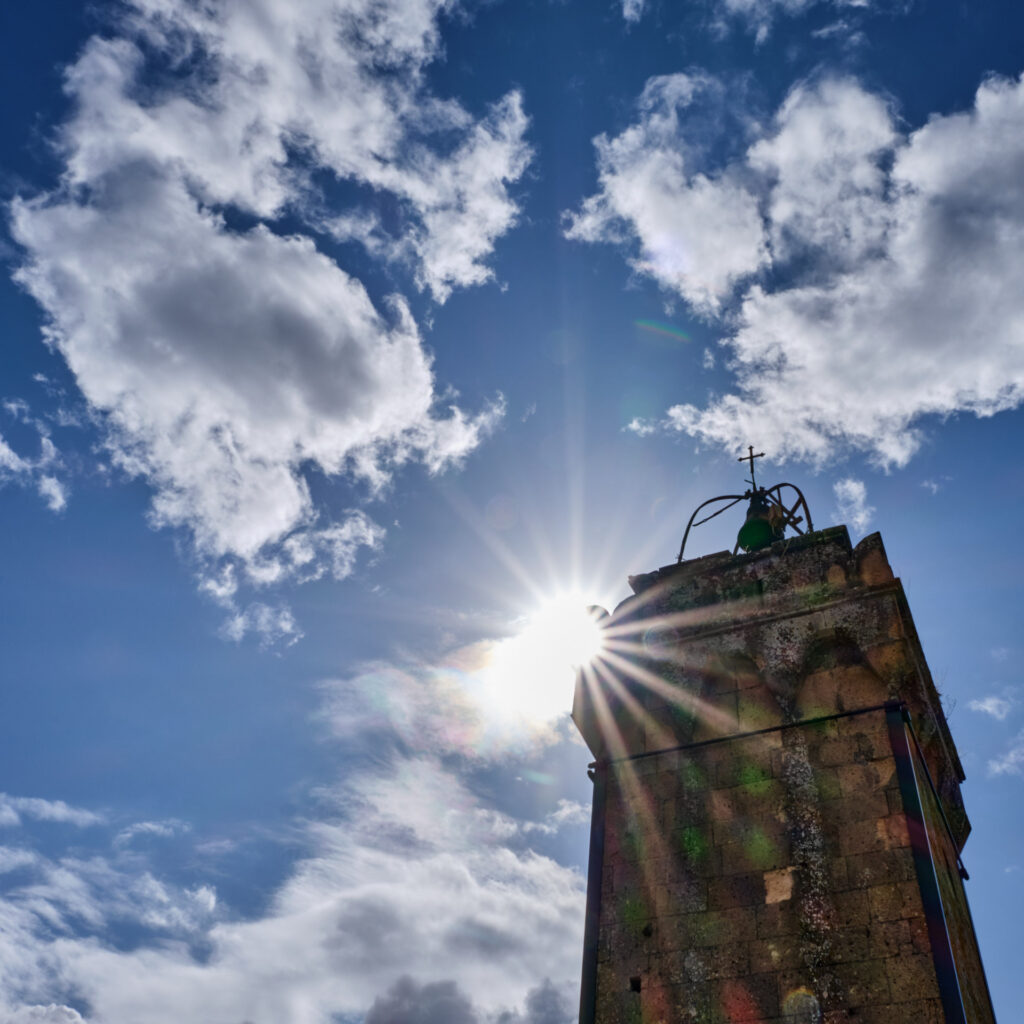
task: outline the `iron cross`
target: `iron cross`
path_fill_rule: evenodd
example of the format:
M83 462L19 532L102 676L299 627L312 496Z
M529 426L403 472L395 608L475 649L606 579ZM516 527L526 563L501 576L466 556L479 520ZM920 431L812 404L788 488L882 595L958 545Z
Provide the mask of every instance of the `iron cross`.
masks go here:
M764 452L758 453L754 453L752 444L748 448L748 456L741 457L736 461L744 462L749 460L751 472L751 477L750 482L755 491L757 489L755 480L754 467L754 459L765 456Z

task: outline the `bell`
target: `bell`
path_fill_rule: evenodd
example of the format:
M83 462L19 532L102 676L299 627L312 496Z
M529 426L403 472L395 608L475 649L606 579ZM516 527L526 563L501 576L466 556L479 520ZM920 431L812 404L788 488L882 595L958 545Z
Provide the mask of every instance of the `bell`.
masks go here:
M746 552L753 552L767 547L782 537L783 533L777 514L773 515L776 510L770 506L763 493L759 491L753 493L744 523L737 536L737 546Z

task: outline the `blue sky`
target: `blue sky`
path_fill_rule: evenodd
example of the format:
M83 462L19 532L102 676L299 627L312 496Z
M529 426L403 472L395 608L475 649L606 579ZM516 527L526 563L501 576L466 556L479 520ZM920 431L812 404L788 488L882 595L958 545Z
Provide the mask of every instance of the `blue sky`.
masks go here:
M971 6L937 0L622 0L292 0L141 0L83 5L55 1L0 10L0 168L4 207L0 369L0 644L0 1017L6 1022L359 1022L561 1024L573 1018L578 989L589 799L588 756L567 720L572 681L560 612L586 601L611 606L627 594L626 576L672 561L689 512L706 497L743 488L736 456L750 442L769 452L760 477L798 482L819 525L847 522L854 539L879 528L906 591L968 775L970 896L998 1015L1008 1020L1023 996L1014 940L1024 908L1024 696L1020 676L1022 437L1024 389L1024 15L1008 1ZM692 537L693 554L730 547L737 523L724 516Z

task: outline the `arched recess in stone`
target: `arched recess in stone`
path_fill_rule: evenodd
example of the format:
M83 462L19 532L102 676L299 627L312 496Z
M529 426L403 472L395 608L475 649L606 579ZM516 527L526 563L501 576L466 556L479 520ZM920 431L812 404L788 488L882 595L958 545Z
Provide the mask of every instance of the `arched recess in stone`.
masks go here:
M872 667L855 641L842 629L824 631L815 635L805 648L802 667L795 695L795 716L800 719L814 718L871 707L885 702L891 695L889 686Z

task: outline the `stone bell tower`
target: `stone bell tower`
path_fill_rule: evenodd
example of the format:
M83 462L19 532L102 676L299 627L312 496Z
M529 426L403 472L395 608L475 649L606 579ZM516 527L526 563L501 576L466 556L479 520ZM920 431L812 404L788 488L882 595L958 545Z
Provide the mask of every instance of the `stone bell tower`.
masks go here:
M759 489L751 475L751 491L725 498L751 500L736 551L683 560L628 580L634 593L603 621L607 649L579 676L572 715L593 754L594 793L580 1022L584 1024L840 1024L995 1024L966 896L961 851L970 829L959 791L964 774L899 581L893 577L879 533L852 546L845 526L813 531L803 495L790 507L782 485Z

